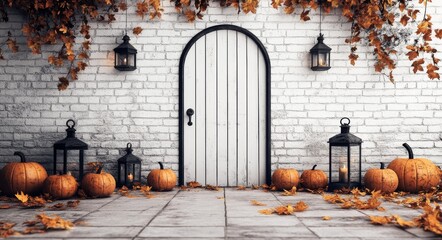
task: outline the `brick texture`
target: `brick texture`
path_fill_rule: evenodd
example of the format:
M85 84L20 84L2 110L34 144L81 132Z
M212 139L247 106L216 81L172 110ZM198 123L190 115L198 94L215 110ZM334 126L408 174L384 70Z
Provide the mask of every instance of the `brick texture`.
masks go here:
M354 67L348 62L349 47L343 40L350 35L350 26L338 10L324 17L322 25L326 43L332 48L332 68L327 72L314 72L310 70L308 50L314 45L318 34L319 14L312 11L310 22L300 22L299 15L293 16L271 8L269 0L262 0L256 15L236 14L234 9L209 8L204 20L188 23L184 17L176 14L173 6L167 1L163 1L165 12L162 20L147 21L135 16L133 3L129 11L129 28L140 26L145 29L139 37L131 36L131 42L138 50L138 69L133 72L119 72L113 68L113 48L119 44L124 31L124 14L116 14L118 22L110 24L92 23L92 56L88 63L89 67L68 90L61 92L57 91L57 80L67 69L54 69L48 66L47 58L50 53L57 51L59 46L44 46L42 55L33 55L27 48L20 31L24 18L18 13L11 13L10 22L0 24L0 36L6 36L6 31L11 31L20 45L20 51L15 54L5 53L6 60L0 61L0 166L15 160L12 154L17 150L25 152L29 159L43 163L50 169L52 158L52 144L65 136L65 121L70 118L77 120L77 135L91 146L86 153L86 162L103 161L108 163L106 168L115 172L116 161L122 154L127 142L131 142L135 149L134 153L143 159L143 175L156 166L154 162L161 161L174 170L178 170L178 68L180 54L186 43L198 32L210 26L226 23L241 26L250 30L262 41L269 53L272 65L272 157L273 167L293 167L303 170L318 162L318 168L326 170L328 162L328 138L339 131L339 119L345 116L352 119L352 131L363 139L363 170L377 166L379 161L388 162L399 156L407 156L401 145L405 141L415 148L415 156L425 156L442 166L442 81L428 80L424 74L413 75L405 55L400 56L396 77L397 84L390 83L387 78L374 72L370 48L359 46L359 59ZM435 28L442 28L442 1L433 1L427 11L433 15ZM442 41L435 38L435 43L442 51ZM69 163L74 170L77 163L72 159Z

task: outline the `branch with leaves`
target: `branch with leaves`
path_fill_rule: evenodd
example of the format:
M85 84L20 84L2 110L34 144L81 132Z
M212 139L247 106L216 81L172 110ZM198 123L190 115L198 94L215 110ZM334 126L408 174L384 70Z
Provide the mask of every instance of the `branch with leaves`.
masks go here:
M417 18L420 10L416 9L406 0L322 0L322 8L326 13L330 13L333 9L342 8L342 15L350 22L352 22L351 31L351 36L344 41L351 46L351 51L349 57L350 63L354 66L359 56L357 54L357 44L361 43L363 39L368 40L368 44L373 48L373 53L375 57L375 71L381 73L388 72L387 77L394 83L393 71L396 67L397 62L393 57L397 55L403 45L407 45L409 60L413 61L412 65L414 74L419 71L424 71L423 65L426 61L430 62L426 66L428 78L433 79L440 79L440 75L437 72L439 59L435 57L437 50L430 44L433 34L438 38L442 38L442 29L432 30L431 16L426 13L427 5L433 0L419 0L419 4L423 4L425 10L422 21L418 22ZM284 12L288 14L294 13L297 7L303 8L300 16L301 20L306 21L310 20L309 15L311 9L317 10L318 6L315 0L272 0L272 6L277 9L283 6ZM408 38L413 38L410 25L415 25L416 30L413 44L408 43ZM423 56L426 54L431 54L431 58L427 61ZM423 57L415 60L420 55Z

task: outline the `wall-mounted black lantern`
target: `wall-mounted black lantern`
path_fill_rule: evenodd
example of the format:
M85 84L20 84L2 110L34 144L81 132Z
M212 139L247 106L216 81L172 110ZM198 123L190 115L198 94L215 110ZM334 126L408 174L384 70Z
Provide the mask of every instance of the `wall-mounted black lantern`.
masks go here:
M311 69L314 71L325 71L330 69L331 68L330 63L330 56L331 48L327 46L327 45L323 43L324 38L322 32L317 39L318 43L310 50L311 58Z
M332 49L325 44L323 43L324 39L323 35L321 31L322 17L322 4L324 0L318 0L318 2L320 10L320 23L319 27L320 33L318 39L317 37L318 42L310 51L311 58L311 62L310 66L313 71L325 71L330 69L331 68L330 61L330 54Z
M329 183L328 190L332 191L344 188L348 188L350 189L361 186L361 149L362 139L350 133L350 119L345 117L340 120L341 126L341 133L334 136L329 139ZM346 123L342 122L346 120Z
M54 149L53 170L53 174L57 174L57 150L63 150L63 173L65 174L67 173L67 169L68 151L79 150L79 180L81 180L83 176L84 170L84 150L88 150L88 145L84 142L78 139L75 135L76 130L75 128L75 120L69 119L66 123L67 128L66 130L67 134L66 138L63 139L56 142L53 147Z
M127 143L126 151L126 155L118 159L118 185L119 187L126 186L130 188L132 188L134 183L141 182L141 159L138 157L132 154L133 151L131 143Z
M115 55L115 59L114 66L117 69L121 71L132 71L136 69L136 58L137 50L129 43L130 39L126 34L123 38L123 43L121 43L118 47L114 48Z

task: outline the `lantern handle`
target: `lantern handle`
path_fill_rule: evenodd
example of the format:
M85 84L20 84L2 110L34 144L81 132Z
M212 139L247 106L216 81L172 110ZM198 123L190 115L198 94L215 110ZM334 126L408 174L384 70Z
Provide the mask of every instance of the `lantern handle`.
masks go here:
M70 129L74 128L76 124L75 125L75 121L73 119L69 119L68 121L67 119L66 126ZM69 126L70 121L72 124L72 126Z
M344 125L349 125L350 123L350 119L348 117L344 117L342 118L341 118L340 122L341 126ZM343 123L344 118L345 119L348 120L348 123Z
M24 163L25 161L26 163L26 159L25 156L22 152L16 151L15 153L14 151L14 156L19 156L20 157L20 161Z
M130 143L131 142L127 143L127 149L131 149L132 148L132 144Z

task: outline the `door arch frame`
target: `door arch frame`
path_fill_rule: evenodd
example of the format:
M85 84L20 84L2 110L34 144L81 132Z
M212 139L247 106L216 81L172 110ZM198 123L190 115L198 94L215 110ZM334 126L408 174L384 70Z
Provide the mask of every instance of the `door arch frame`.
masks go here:
M179 65L179 186L184 185L184 125L185 117L184 110L185 112L184 103L184 68L187 55L192 46L202 37L209 33L220 30L233 30L242 33L255 42L263 55L266 70L265 81L266 90L265 103L266 110L265 112L266 128L265 132L266 136L265 143L265 163L266 168L265 173L266 182L269 186L271 183L271 108L271 68L270 59L267 51L263 44L253 33L246 29L235 25L225 24L210 27L201 31L193 37L186 45L181 55Z

